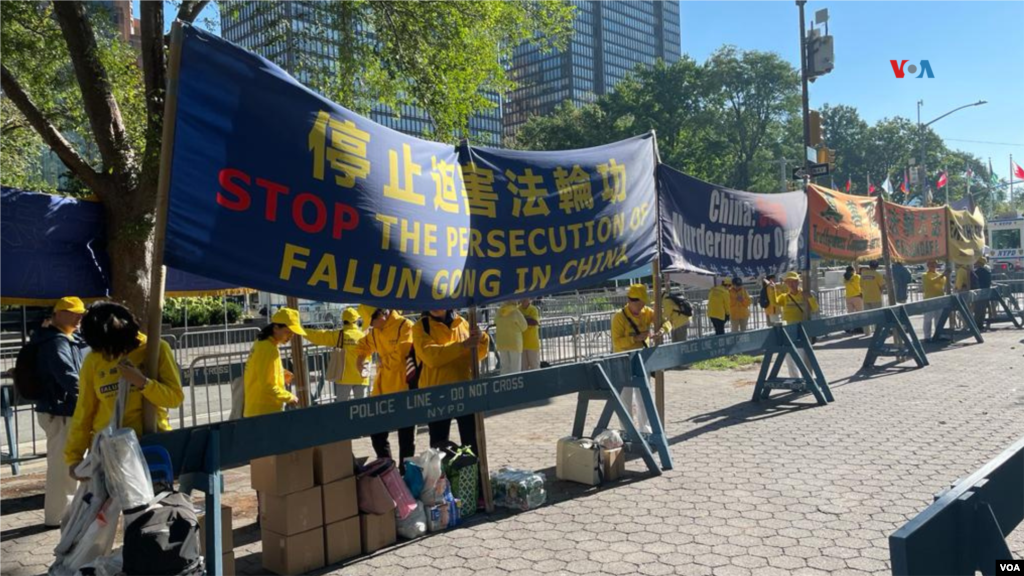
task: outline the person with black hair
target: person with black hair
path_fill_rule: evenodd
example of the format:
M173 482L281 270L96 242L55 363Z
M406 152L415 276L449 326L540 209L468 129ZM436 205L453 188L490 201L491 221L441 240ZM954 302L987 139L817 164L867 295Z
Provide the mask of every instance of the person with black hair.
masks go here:
M158 431L169 431L168 410L179 407L184 399L179 369L169 344L162 340L158 342L159 350L157 376L154 380L144 375L148 343L146 335L140 331L140 323L127 307L114 302L99 302L90 306L81 323L82 337L92 350L84 359L79 375L79 396L70 426L64 457L71 477L82 480L74 471L91 444L94 435L106 427L114 415L120 386L130 385L120 426L132 428L140 438L143 433L143 400L147 401L156 407Z
M245 396L243 417L250 417L280 412L285 404L294 405L298 404L298 398L285 388L292 378L292 373L284 369L279 348L290 341L293 335L305 336L305 330L302 328L298 311L290 308L282 308L274 313L270 323L261 330L247 360L244 373L244 384Z
M422 318L413 328L412 335L416 353L423 365L419 383L422 388L468 381L473 379L473 350L475 346L477 361L485 358L488 352L489 337L477 327L471 328L469 322L450 309L439 309L425 312ZM474 414L457 417L461 445L471 447L474 455L478 455ZM450 440L451 417L428 423L431 447L441 447Z

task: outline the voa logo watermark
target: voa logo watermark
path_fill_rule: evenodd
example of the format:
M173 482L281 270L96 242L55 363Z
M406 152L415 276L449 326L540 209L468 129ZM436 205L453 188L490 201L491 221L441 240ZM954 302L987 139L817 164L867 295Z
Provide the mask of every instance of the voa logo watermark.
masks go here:
M909 61L904 59L899 61L895 60L890 60L891 65L896 78L902 79L907 74L917 74L919 69L918 65L913 64L905 65ZM935 78L929 60L920 60L920 72L915 78Z

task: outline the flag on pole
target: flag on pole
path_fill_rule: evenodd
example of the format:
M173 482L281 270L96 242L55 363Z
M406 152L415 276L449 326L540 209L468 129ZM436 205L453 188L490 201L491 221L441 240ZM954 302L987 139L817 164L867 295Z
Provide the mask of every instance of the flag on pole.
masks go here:
M1024 170L1021 166L1014 162L1013 163L1013 175L1017 178L1024 179Z
M848 179L845 186L845 190L848 194L849 193L851 188L852 182L852 177L848 177Z
M966 179L971 179L973 176L973 172L971 168L967 167L965 174Z
M882 189L887 195L892 194L893 188L889 176L887 175L885 180L882 184Z
M948 181L947 172L943 171L938 180L936 184L936 188L941 188L947 185Z
M874 184L870 183L870 180L868 183L868 188L869 195L874 195L876 192L876 188Z
M899 189L903 194L907 194L908 192L907 184L909 180L909 171L905 169L903 175L903 179L900 185Z

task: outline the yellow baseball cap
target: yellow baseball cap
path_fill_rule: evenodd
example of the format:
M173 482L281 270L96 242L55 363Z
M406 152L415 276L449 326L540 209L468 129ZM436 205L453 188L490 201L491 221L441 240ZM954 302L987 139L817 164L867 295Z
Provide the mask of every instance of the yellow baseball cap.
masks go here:
M649 298L648 291L645 285L641 284L634 284L629 287L627 295L628 299L634 299L642 301L645 304L649 303Z
M732 284L732 279L727 277L722 280L722 285L725 286L731 286Z
M783 278L785 280L801 280L800 274L798 272L794 271L790 271L785 274Z
M81 299L77 297L70 296L59 299L54 308L54 312L66 311L78 314L82 314L86 313L86 309Z
M363 324L364 329L370 326L373 314L377 311L377 307L372 306L363 304L360 304L357 309L358 314L362 318Z
M297 310L285 307L278 310L274 313L271 319L271 323L285 325L294 333L301 336L305 336L306 332L302 327L300 321L300 315Z
M354 323L359 320L360 316L356 309L351 307L343 309L342 318L344 322Z

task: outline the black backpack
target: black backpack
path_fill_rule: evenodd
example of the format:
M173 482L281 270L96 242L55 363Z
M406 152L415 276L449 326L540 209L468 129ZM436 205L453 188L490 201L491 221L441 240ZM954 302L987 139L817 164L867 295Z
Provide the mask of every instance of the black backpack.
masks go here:
M766 309L770 306L770 302L768 292L768 287L763 284L759 294L758 303L762 309Z
M677 307L680 313L686 316L693 316L693 312L692 305L684 298L682 296L670 294L668 297Z
M21 398L31 401L38 401L44 399L47 394L45 386L38 374L39 341L29 341L22 347L18 353L14 369L12 374L16 390Z
M136 512L126 511L123 550L123 570L126 575L199 575L204 573L204 563L200 553L198 519L188 497L178 492L165 492L158 495L151 504Z

